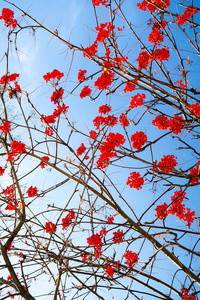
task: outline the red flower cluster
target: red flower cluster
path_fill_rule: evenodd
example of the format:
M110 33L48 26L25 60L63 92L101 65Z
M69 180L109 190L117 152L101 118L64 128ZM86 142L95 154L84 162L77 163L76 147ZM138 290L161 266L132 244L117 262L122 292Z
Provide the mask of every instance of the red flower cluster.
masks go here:
M184 287L182 288L181 289L181 290L183 293L181 297L181 299L186 300L196 300L196 296L192 294L187 294L189 293L189 289L185 289Z
M200 168L199 170L200 166L200 161L198 161L196 165L197 166L191 169L190 170L190 175L194 175L198 176L200 173ZM195 184L199 182L199 178L197 177L195 177L191 179L191 184Z
M138 259L138 255L134 252L127 250L125 254L124 253L124 257L127 261L124 263L128 265L128 267L132 267L137 263L139 258Z
M109 224L113 224L114 218L115 217L111 216L107 218L107 221Z
M56 232L57 228L55 224L51 222L46 222L45 226L46 232L47 233L53 234L51 233Z
M133 148L134 148L138 150L141 150L142 146L147 142L147 135L143 133L145 132L140 131L139 133L137 130L135 134L131 136L131 141L134 143L132 144Z
M43 115L42 114L40 119L41 121L42 122L43 122L47 124L51 123L55 123L57 118L59 117L61 113L65 114L67 109L70 107L68 105L67 107L64 103L62 106L58 105L56 110L55 108L53 114L48 116Z
M137 83L137 80L132 81L134 82L127 81L126 83L126 87L125 85L124 91L125 93L134 91L136 86L135 85L134 83Z
M51 72L49 72L43 76L43 79L47 82L49 82L52 78L53 82L51 83L53 83L55 78L56 79L59 81L64 75L64 73L62 73L56 69L55 69Z
M106 38L108 38L112 31L115 27L116 26L114 26L109 22L105 22L107 23L102 23L97 27L96 28L96 29L98 33L95 41L97 44L97 42L101 43L101 42L105 41Z
M106 274L108 278L112 278L114 274L114 269L113 265L106 265Z
M191 105L189 104L188 106L192 111L195 115L200 116L200 104L198 103Z
M92 246L94 246L95 252L95 257L99 257L102 253L102 240L103 238L107 233L105 229L103 230L101 230L99 234L97 233L92 235L91 237L87 238L87 243Z
M122 126L124 127L128 127L130 124L130 123L127 118L127 115L123 114L125 113L122 113L119 118L119 120Z
M19 74L15 73L14 73L10 75L8 75L6 74L2 76L0 80L0 84L3 84L11 82L17 80L15 79L19 77Z
M59 88L61 89L57 89L52 93L51 100L54 104L58 104L59 100L61 100L63 96L64 90L65 89Z
M171 198L171 202L172 202L168 210L167 211L168 205L165 203L162 205L157 206L156 210L156 214L155 216L161 220L166 218L169 214L176 215L180 220L187 221L187 226L190 228L191 225L194 220L195 213L193 210L191 213L191 209L185 209L185 205L181 203L184 201L186 193L182 191L175 191L173 196Z
M48 165L42 161L40 164L40 167L43 169ZM43 156L42 159L48 162L49 161L49 157L47 156Z
M20 154L26 153L26 151L25 144L21 143L21 141L18 142L14 140L12 143L11 147L11 151L12 153L8 155L7 161L11 161L9 160L13 161L15 157L16 157L18 153L22 153Z
M47 126L45 130L45 134L52 136L54 133L52 129L51 128Z
M107 89L108 86L112 84L112 80L114 77L114 73L112 71L108 70L106 71L104 71L101 75L94 83L94 84L99 90L103 90Z
M161 30L155 29L153 30L152 31L149 36L148 39L149 42L159 46L161 41L162 43L163 41L163 36L161 32L159 31Z
M163 9L167 8L170 4L170 0L149 0L148 2L145 0L141 3L139 3L136 5L140 10L145 11L146 11L146 9L150 11L151 12L155 12L155 10L159 8Z
M17 20L15 19L14 18L14 12L11 10L7 8L3 8L2 11L2 15L0 16L0 20L4 20L5 24L3 24L7 27L12 26L13 29L15 29L17 24Z
M62 227L63 231L64 229L66 230L70 224L71 222L72 224L72 220L75 219L75 212L71 209L65 218L62 219Z
M130 188L137 188L135 189L139 190L141 189L143 184L144 184L144 181L143 176L142 178L139 172L134 172L130 173L130 176L129 176L126 184L130 186Z
M14 81L15 88L11 88L11 90L9 92L9 98L11 99L14 97L12 96L17 96L17 93L22 93L21 88L16 81L15 83Z
M94 6L99 6L99 4L103 4L101 5L107 6L106 3L107 5L107 0L92 0Z
M81 155L85 152L86 148L82 142L81 145L77 150L77 156L80 156Z
M90 138L95 139L97 138L97 134L96 131L92 130L88 133L90 133Z
M117 232L113 232L113 240L112 238L113 243L118 243L119 244L123 242L124 240L124 235L123 230L118 229Z
M145 69L147 69L147 67L149 63L151 58L149 54L148 55L147 51L143 51L142 53L141 51L137 59L138 61L138 70Z
M5 168L2 168L0 165L0 176L4 176L3 175L5 171Z
M168 206L167 203L164 202L164 204L160 205L157 206L155 210L156 210L156 214L155 216L161 220L166 218L168 216L168 212L167 210Z
M104 140L103 144L99 147L101 154L97 162L97 166L102 169L108 166L108 164L111 158L116 157L117 157L117 155L115 151L114 153L115 147L119 147L120 145L124 144L125 141L124 136L118 133L114 134L115 133L110 133L107 137L105 142Z
M82 252L80 255L82 259L83 262L86 262L88 260L88 256L86 254L82 254Z
M131 96L131 101L129 107L131 109L133 109L135 107L142 106L143 102L146 97L145 94L139 94L138 92L138 94L132 97Z
M181 133L182 128L184 124L183 119L182 117L175 115L173 118L169 119L164 115L159 115L155 117L155 118L152 122L153 125L158 127L159 130L166 130L169 126L169 131L171 131L175 134Z
M15 193L14 187L12 184L11 186L7 186L7 187L5 190L4 188L2 194L4 194L7 198L9 201L6 207L5 206L5 210L11 210L9 211L15 210L16 207L18 207L18 204L16 200L14 203Z
M83 86L85 87L81 90L80 97L81 99L85 97L90 95L92 91L89 87L90 86Z
M98 129L99 129L101 124L104 124L109 126L112 127L116 125L118 121L118 118L113 115L110 115L106 117L101 116L97 116L93 121L93 123L97 130Z
M87 71L86 70L82 70L80 69L78 73L78 79L79 83L83 82L85 79L85 75L83 75L87 73Z
M169 125L168 122L169 122L168 118L164 115L159 115L155 117L155 118L152 122L152 124L158 128L160 130L165 130L167 129Z
M191 16L192 16L198 13L197 7L191 6L191 5L187 7L184 11L182 16L180 15L178 15L176 20L175 21L179 24L177 25L182 26L187 20L191 18Z
M38 196L38 191L37 187L35 187L31 186L27 191L26 194L27 192L29 198L30 197Z
M11 122L5 121L1 127L0 125L0 130L4 131L2 132L6 134L6 132L7 134L10 130L11 132L10 123Z
M90 60L90 56L94 56L97 52L97 43L93 42L95 43L93 44L89 47L85 48L85 52L83 52L83 57L88 57ZM89 55L87 55L88 52Z
M161 172L166 173L170 173L170 170L174 170L175 166L178 164L176 160L178 158L173 155L169 155L165 156L164 154L164 157L160 160L162 161L158 163L158 167L159 167ZM153 169L156 171L157 171L157 168Z
M151 59L154 60L154 59L160 61L160 62L163 61L167 60L168 61L170 54L169 55L169 50L165 48L160 48L162 49L157 49L154 51L153 51Z
M106 114L110 112L112 111L110 110L112 110L110 105L105 104L105 105L100 106L98 110L99 113L102 114Z

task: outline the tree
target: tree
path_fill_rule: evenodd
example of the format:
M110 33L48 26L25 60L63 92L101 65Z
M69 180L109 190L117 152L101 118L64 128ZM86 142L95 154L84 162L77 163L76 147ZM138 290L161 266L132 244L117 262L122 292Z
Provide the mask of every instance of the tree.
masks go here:
M199 257L199 221L198 212L199 166L199 140L200 108L198 79L199 69L199 9L194 1L178 2L178 12L175 1L163 0L145 0L131 5L140 17L134 24L128 8L131 1L111 0L92 0L87 2L88 12L93 12L96 24L89 28L90 42L84 41L84 46L78 41L74 43L62 36L57 29L53 29L13 3L6 1L1 16L1 26L6 26L7 48L0 62L5 64L5 69L0 79L1 89L1 123L0 130L1 154L0 173L2 180L1 191L1 291L1 299L20 297L27 299L138 299L198 299L200 282ZM39 93L45 95L43 104L37 102L37 90L31 90L21 82L20 73L12 72L13 58L12 45L15 45L16 60L20 53L19 44L25 33L31 31L35 39L41 30L49 39L48 46L52 40L57 41L70 52L69 71L65 72L56 66L35 81L43 83ZM67 86L69 76L73 76L73 88Z

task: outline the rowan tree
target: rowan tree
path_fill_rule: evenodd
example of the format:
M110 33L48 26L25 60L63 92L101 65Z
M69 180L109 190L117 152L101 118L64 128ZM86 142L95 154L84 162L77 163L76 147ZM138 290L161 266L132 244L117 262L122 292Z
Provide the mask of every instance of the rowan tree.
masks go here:
M7 46L1 58L1 95L0 135L1 153L0 168L1 184L0 197L1 262L0 291L1 299L151 299L199 299L200 272L199 267L199 213L198 209L199 173L200 102L199 97L199 31L200 25L198 1L148 0L141 1L119 0L88 0L82 4L86 15L88 38L83 44L79 40L73 42L73 31L68 38L59 33L60 28L52 28L50 19L43 20L16 4L5 0L0 19L1 32L7 35ZM44 51L63 49L64 57L60 56L60 68L55 64L54 69L47 69L34 83L36 88L31 89L23 75L23 64L20 60L20 47L31 33L33 46L41 31L49 41ZM130 12L130 7L140 17L134 21ZM63 64L67 61L69 66L67 70ZM19 71L14 71L17 63Z

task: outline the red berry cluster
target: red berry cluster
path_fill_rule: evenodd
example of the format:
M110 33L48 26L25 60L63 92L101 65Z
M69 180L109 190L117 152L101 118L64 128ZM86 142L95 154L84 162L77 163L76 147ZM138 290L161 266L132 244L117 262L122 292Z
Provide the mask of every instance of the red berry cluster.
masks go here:
M116 157L117 157L117 155L115 151L114 151L116 147L118 147L123 144L124 144L125 141L124 136L118 133L114 134L115 133L111 133L107 136L106 141L104 141L102 145L100 145L99 149L101 153L101 154L97 162L97 166L102 169L108 166L108 164L111 158Z
M147 142L147 135L143 133L145 132L140 131L139 133L137 130L135 134L131 136L131 141L134 143L132 144L133 148L134 148L138 150L141 150L142 146Z
M87 243L92 246L94 246L95 252L95 257L99 258L98 257L102 254L102 240L103 238L107 233L105 229L104 229L100 231L100 233L93 234L91 237L87 238Z
M138 258L139 259L137 254L136 253L129 250L128 249L124 255L124 257L126 260L125 264L129 265L128 266L128 267L132 267L138 262Z
M140 190L142 187L144 183L144 181L143 176L142 178L139 172L133 172L129 174L131 175L129 176L126 184L130 186L130 188L137 188L135 189Z
M187 20L191 18L191 16L192 16L198 13L197 7L191 6L191 5L187 7L184 11L182 16L180 15L178 15L176 21L179 26L182 26Z
M62 219L62 227L63 231L64 229L66 230L72 222L73 219L75 219L75 212L71 209L65 218Z
M38 196L38 191L37 187L35 187L31 186L27 191L26 194L27 192L29 198L30 197Z
M56 232L57 228L55 224L51 222L46 222L45 226L46 232L47 233L53 234L51 233Z
M135 107L142 106L143 104L144 99L146 98L145 94L139 94L138 92L138 94L132 97L131 96L131 101L129 107L131 109L133 109Z
M113 240L112 238L113 243L118 243L119 244L123 242L124 240L124 235L123 230L118 229L116 232L113 232Z
M5 25L4 23L4 25L7 27L12 26L13 29L15 29L17 24L17 20L15 19L14 18L14 12L11 10L7 8L3 8L2 11L2 15L0 16L0 20L4 20Z

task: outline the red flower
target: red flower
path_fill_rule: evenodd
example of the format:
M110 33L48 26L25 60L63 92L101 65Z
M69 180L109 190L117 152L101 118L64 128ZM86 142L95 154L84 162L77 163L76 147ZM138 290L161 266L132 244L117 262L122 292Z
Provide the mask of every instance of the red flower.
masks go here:
M86 70L82 70L80 69L78 73L78 79L79 83L83 82L85 79L85 75L83 75L87 73L87 71Z
M191 16L197 14L198 12L197 7L194 7L190 5L190 6L187 7L184 11L182 16L178 15L176 20L175 21L179 24L177 25L182 26L187 20L191 18Z
M83 262L85 262L89 259L88 258L87 254L83 254L81 253L80 255L82 259Z
M114 134L115 133L111 133L107 136L106 141L102 142L104 143L99 147L101 154L97 162L97 165L98 167L103 169L103 168L107 167L109 162L112 157L117 157L117 155L115 151L114 153L115 147L119 147L120 145L124 144L125 141L124 136L118 133Z
M142 52L141 51L137 59L138 61L138 70L145 69L147 69L147 67L150 61L150 55L145 51Z
M11 82L17 80L15 79L19 77L19 74L15 73L14 73L10 75L8 75L6 74L2 76L0 80L0 84L3 84Z
M168 207L167 203L163 203L165 204L159 205L156 207L156 214L155 216L161 220L166 218L168 214L167 207Z
M114 270L113 265L106 265L106 274L108 278L109 278L113 277L114 273Z
M17 24L17 20L15 19L14 18L14 12L11 10L7 8L3 8L2 11L2 15L0 16L0 20L4 20L5 24L3 25L7 26L5 27L12 26L13 29L15 29Z
M62 99L64 91L64 89L60 88L61 89L57 89L52 93L51 100L53 102L55 103L53 104L57 104L59 99Z
M109 22L105 22L107 23L102 23L97 27L96 28L96 29L98 32L96 39L95 43L96 42L97 44L97 42L101 43L101 42L105 41L106 38L108 38L112 31L115 27L116 26L114 26Z
M163 36L160 31L161 30L155 29L151 32L151 33L148 38L148 40L150 43L154 43L154 44L159 46L161 41L162 43L163 41Z
M200 116L200 104L198 103L191 105L189 103L188 107L192 110L192 112L198 116Z
M62 73L56 69L55 69L51 72L46 73L43 77L46 82L49 82L52 78L53 80L56 79L59 81L64 75L64 73Z
M124 91L125 93L134 91L136 86L135 87L134 81L136 84L137 82L137 80L134 80L133 82L127 81L126 83L126 87L125 85Z
M45 134L52 136L53 136L54 132L53 131L50 127L47 126L46 131L45 129Z
M143 101L146 97L145 94L139 94L138 92L138 94L132 97L131 96L131 101L129 107L130 109L134 109L132 108L135 107L142 106L143 102Z
M164 157L160 160L162 161L158 163L158 166L163 173L170 173L170 170L174 170L175 166L178 164L176 160L178 158L173 155L169 155L165 156L164 154ZM168 170L165 169L170 169Z
M50 234L54 232L56 232L57 228L55 224L51 222L46 222L45 226L46 232L46 233L50 233Z
M134 172L130 173L130 176L129 176L126 184L130 186L130 188L137 188L135 189L139 190L141 189L143 184L144 184L144 181L143 176L142 178L139 172Z
M112 111L110 110L112 110L110 105L105 104L105 105L100 106L98 110L99 113L102 114L106 114L110 112Z
M184 124L183 119L181 116L177 116L175 115L173 119L169 119L168 123L169 127L169 131L171 131L175 134L178 135L176 134L181 133L182 128Z
M164 115L159 115L155 117L155 118L152 122L153 125L158 127L159 130L165 130L169 127L169 123L168 118Z
M38 191L37 187L35 187L31 186L27 191L26 194L27 192L29 198L30 197L38 196Z
M107 0L92 0L94 6L99 6L99 4L103 4L101 5L107 6L106 3L107 5Z
M95 41L94 44L93 44L89 47L85 48L85 52L83 52L83 57L88 57L90 60L90 56L94 56L97 52L97 44ZM89 55L87 55L88 52Z
M156 12L154 11L158 8L156 7L163 9L167 8L170 4L170 0L148 0L148 2L145 0L140 4L139 2L136 6L143 11L146 11L146 9L150 11L151 12Z
M151 59L159 60L160 62L163 61L167 60L168 61L170 54L169 55L169 50L165 48L161 48L163 49L158 49L153 52L152 55Z
M43 170L47 165L46 163L42 162L41 161L40 166ZM43 156L42 159L48 162L49 161L49 157L47 156Z
M86 148L82 142L81 145L77 150L77 155L79 156L83 154L85 152Z
M111 216L107 218L107 221L109 224L113 224L114 218L115 217Z
M183 292L183 293L181 297L181 299L186 300L196 300L196 296L192 294L187 294L189 293L189 289L185 289L184 287L179 290Z
M112 241L114 242L112 243L118 243L119 244L124 241L124 235L123 230L118 229L117 232L113 232L114 237L113 237Z
M97 133L93 130L89 132L90 134L90 138L95 139L97 138Z
M85 97L90 95L92 91L89 87L90 86L86 86L81 90L80 97L81 99Z
M62 227L63 231L64 229L68 229L67 228L70 224L71 222L72 224L72 220L75 219L75 212L72 210L70 210L66 217L62 219Z
M94 83L94 84L99 90L103 90L107 89L108 86L112 84L112 80L114 77L114 73L108 70L106 71L104 71L101 75Z
M0 176L4 176L3 175L5 171L5 168L2 168L0 165Z
M124 257L127 261L124 263L128 265L128 267L131 267L135 265L138 261L138 255L134 252L127 250L125 254L124 253Z
M133 148L134 148L138 150L141 150L141 147L147 142L147 138L146 134L143 133L145 132L140 131L139 133L137 130L135 134L131 136L131 141L134 143L132 144Z
M127 118L127 115L126 115L122 113L119 118L119 120L122 126L125 127L129 126L130 124Z

